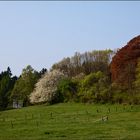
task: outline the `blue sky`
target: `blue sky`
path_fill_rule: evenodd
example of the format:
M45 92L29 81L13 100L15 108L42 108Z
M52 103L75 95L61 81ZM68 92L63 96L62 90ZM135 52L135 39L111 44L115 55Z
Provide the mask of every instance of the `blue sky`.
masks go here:
M77 51L82 53L86 51L102 49L111 49L120 48L124 46L129 40L136 36L140 34L140 1L123 1L114 2L92 1L65 1L67 2L61 1L29 1L31 2L23 1L14 1L10 2L8 1L6 2L0 2L0 71L5 70L9 65L13 74L17 75L21 74L22 69L29 64L35 69L39 71L43 68L50 68L52 64L59 61L63 58L68 56L72 56Z

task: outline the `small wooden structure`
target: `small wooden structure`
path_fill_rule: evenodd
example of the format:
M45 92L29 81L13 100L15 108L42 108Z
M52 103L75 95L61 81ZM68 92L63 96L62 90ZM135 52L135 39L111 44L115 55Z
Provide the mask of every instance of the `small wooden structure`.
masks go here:
M13 100L13 108L22 108L23 106L23 100Z

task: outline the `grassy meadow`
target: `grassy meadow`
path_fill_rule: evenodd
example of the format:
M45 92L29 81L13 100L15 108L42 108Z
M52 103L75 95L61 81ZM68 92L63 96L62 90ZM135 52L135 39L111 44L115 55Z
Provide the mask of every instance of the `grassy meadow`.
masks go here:
M97 105L91 104L69 103L64 103L62 104L58 104L50 106L42 105L28 107L0 112L0 140L140 140L140 106L120 105Z

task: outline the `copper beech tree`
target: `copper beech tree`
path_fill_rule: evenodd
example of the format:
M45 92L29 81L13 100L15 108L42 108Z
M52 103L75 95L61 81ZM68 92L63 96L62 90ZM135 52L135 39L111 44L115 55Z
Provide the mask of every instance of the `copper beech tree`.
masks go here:
M120 49L112 59L111 65L110 66L111 76L112 82L115 82L124 86L128 88L128 89L132 89L133 83L135 79L135 73L137 65L138 59L139 57L140 59L140 36L137 36L128 42L127 45Z

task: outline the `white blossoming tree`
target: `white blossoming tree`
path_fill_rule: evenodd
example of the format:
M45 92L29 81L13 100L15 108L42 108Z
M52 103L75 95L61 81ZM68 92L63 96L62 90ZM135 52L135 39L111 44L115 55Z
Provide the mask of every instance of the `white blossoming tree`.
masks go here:
M30 102L34 104L37 103L39 103L44 102L49 103L51 104L54 99L58 96L56 90L57 92L57 86L60 80L62 80L65 76L61 71L57 70L52 70L54 71L51 71L47 73L36 83L34 91L31 93L29 99L30 97Z

